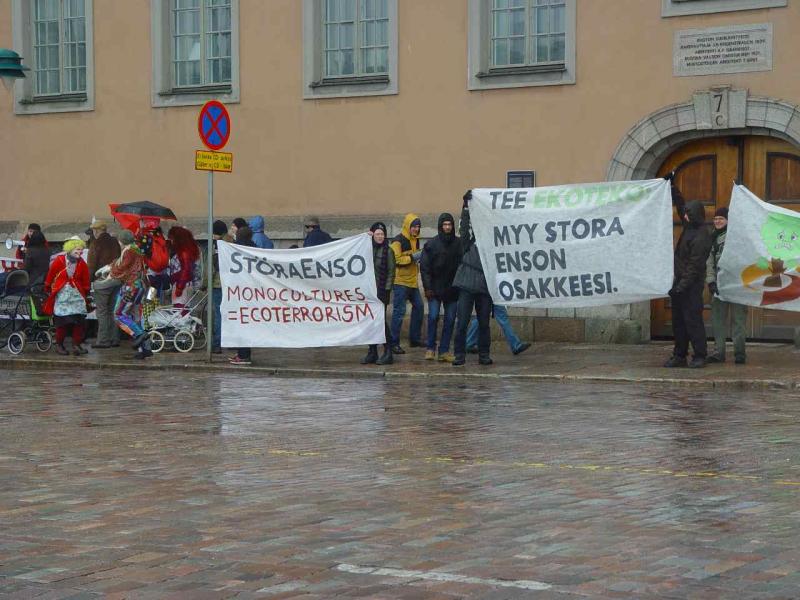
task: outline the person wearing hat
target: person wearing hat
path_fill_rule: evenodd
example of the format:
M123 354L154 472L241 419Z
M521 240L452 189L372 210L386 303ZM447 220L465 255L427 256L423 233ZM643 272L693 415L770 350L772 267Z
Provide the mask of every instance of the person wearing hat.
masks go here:
M384 321L385 337L384 352L379 358L376 344L370 345L366 356L361 360L361 364L375 364L384 365L393 363L393 356L391 348L391 334L385 317L390 299L395 276L395 264L394 253L389 246L387 238L387 229L385 224L381 222L376 222L369 228L372 239L373 261L377 292L378 297L384 305L385 310Z
M110 277L120 280L121 284L115 298L114 309L114 318L118 327L132 338L132 345L137 351L133 358L144 359L152 355L148 336L143 326L142 304L147 292L147 268L145 257L149 245L152 241L152 236L143 235L136 237L128 231L124 231L120 236L120 243L124 244L120 258L112 264Z
M120 246L117 240L107 232L107 223L101 220L96 220L90 226L90 230L93 238L90 245L86 263L87 262L91 280L94 281L97 275L96 271L110 264L120 256Z
M41 226L37 223L30 223L27 228L26 234L22 239L23 245L17 247L15 254L16 259L20 260L24 260L28 242L33 234L36 232L42 233ZM50 248L45 238L44 245L45 248Z
M86 262L82 258L82 253L85 248L84 240L72 238L63 243L63 254L59 254L52 262L44 283L44 290L48 295L43 307L44 314L53 315L55 327L55 350L58 354L65 355L69 354L64 345L66 336L71 333L73 346L72 351L76 356L88 353L81 345L84 338L87 309L86 298L90 289L89 272Z
M305 236L303 244L303 248L316 246L331 242L332 238L329 234L320 228L320 223L319 218L312 216L306 218L304 222Z
M727 323L730 317L732 323L732 336L734 348L735 364L745 364L746 360L745 347L747 312L747 306L721 300L719 296L718 283L719 262L723 252L726 236L728 220L728 207L721 207L716 210L713 221L714 225L711 248L706 264L706 282L712 299L711 304L712 327L715 340L715 351L707 356L706 363L725 363L727 328Z

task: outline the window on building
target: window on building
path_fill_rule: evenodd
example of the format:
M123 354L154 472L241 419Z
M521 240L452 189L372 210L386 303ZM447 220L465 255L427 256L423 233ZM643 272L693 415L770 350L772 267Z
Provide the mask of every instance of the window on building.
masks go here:
M469 14L468 45L469 73L469 89L475 90L508 87L567 84L575 82L575 44L576 0L468 0Z
M662 16L667 17L737 11L779 7L786 7L789 0L662 0Z
M94 106L93 55L93 0L12 0L12 29L15 49L32 69L30 75L18 83L14 89L15 103L14 108L16 114L28 114L92 110Z
M172 40L172 75L175 88L213 84L231 83L231 65L232 61L231 44L231 0L173 0L171 28Z
M36 95L56 95L64 93L78 93L86 91L86 67L87 63L85 6L83 0L35 0L33 19L34 74Z
M326 76L333 77L378 74L388 74L388 32L389 28L388 7L388 0L325 0L324 18L323 16L325 69Z
M501 67L548 64L556 63L563 64L565 55L566 24L565 19L566 6L564 0L492 0L491 17L491 39L490 50L492 67Z
M397 93L397 0L304 0L303 9L304 33L304 64L305 98L354 96Z
M239 0L152 0L152 39L154 72L152 98L153 106L160 107L201 104L210 99L230 103L239 101L239 61L238 42Z

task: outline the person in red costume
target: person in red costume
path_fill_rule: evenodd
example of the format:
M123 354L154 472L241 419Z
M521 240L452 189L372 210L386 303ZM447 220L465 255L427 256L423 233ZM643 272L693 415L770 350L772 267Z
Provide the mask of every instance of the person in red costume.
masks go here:
M200 249L191 232L186 227L174 226L168 231L168 238L173 256L170 261L170 280L173 285L172 304L178 306L185 305L192 291L194 281L201 278L197 276L200 254Z
M81 256L86 244L81 239L69 239L63 245L64 253L57 256L52 262L44 283L44 289L48 295L43 307L43 313L53 315L56 328L56 353L63 355L69 354L64 345L66 336L71 332L73 346L72 353L78 356L89 352L81 345L85 335L85 321L87 313L86 298L90 289L89 271L86 263Z

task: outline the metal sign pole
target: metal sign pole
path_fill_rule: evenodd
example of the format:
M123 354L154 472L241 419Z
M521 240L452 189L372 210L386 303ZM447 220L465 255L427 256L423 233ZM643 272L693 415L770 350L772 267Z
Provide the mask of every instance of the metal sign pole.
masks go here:
M208 327L206 333L206 346L207 362L212 362L212 353L214 322L213 281L214 248L213 231L213 175L214 171L208 171L208 240L207 263L206 267L207 271L207 321Z

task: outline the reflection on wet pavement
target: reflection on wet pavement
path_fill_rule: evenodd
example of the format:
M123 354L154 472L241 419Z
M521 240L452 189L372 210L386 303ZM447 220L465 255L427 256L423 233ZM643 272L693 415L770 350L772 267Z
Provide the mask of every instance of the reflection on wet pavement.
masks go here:
M194 598L793 598L800 587L798 536L800 532L800 411L795 394L780 392L720 392L613 385L534 384L497 380L458 385L453 382L262 378L239 374L155 373L6 371L0 410L0 597L30 597L58 590L57 597Z

